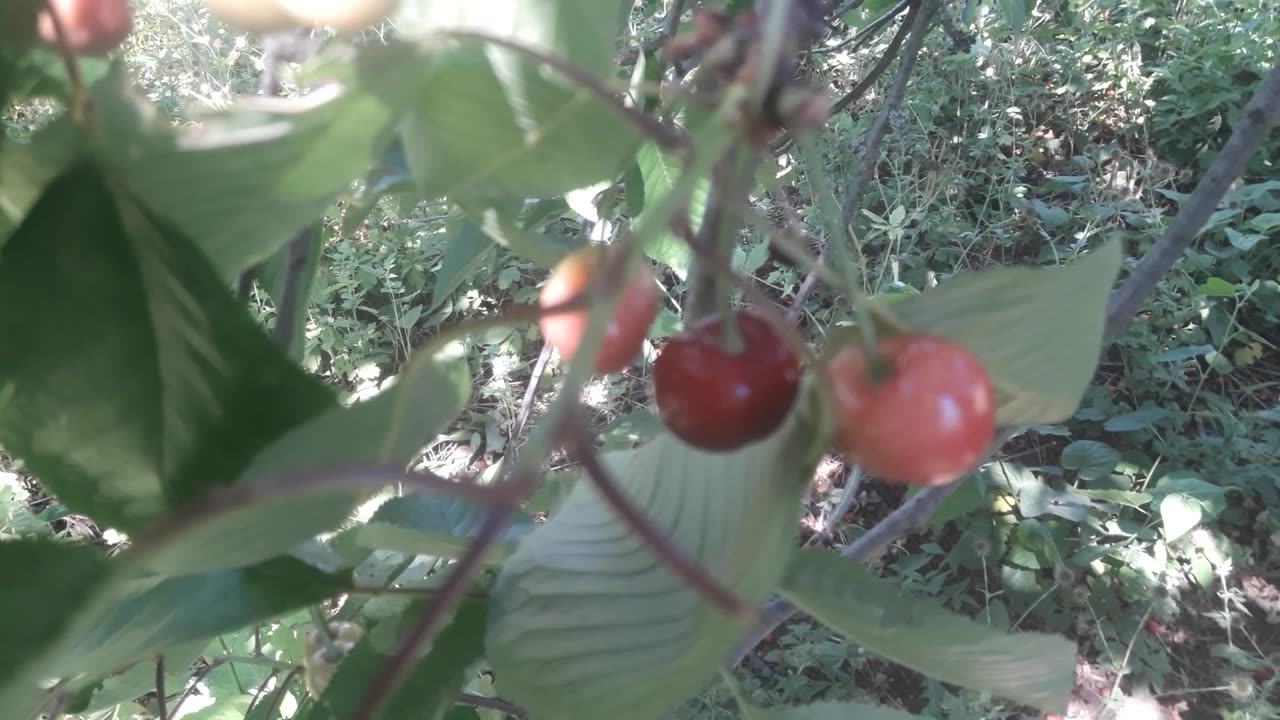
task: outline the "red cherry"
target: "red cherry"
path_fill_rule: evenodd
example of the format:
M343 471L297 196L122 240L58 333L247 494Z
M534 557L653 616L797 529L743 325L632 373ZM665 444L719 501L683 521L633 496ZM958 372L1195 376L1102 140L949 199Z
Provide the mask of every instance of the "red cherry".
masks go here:
M666 342L654 363L654 391L659 417L671 431L689 445L712 451L731 450L763 438L779 427L793 403L798 391L800 371L798 359L761 317L749 312L738 312L733 315L743 344L738 352L728 353L721 345L722 326L719 316L707 317Z
M52 0L38 15L37 28L41 40L56 45L60 40L50 12L55 12L64 34L62 41L72 53L87 55L103 55L121 45L132 29L132 17L128 0Z
M601 374L616 372L626 367L639 351L658 309L657 291L653 274L642 262L635 262L628 270L614 314L608 323L594 363L595 372ZM540 293L540 305L545 308L566 302L585 290L595 293L607 292L608 288L589 288L592 279L599 270L600 247L592 246L569 254L558 263ZM589 321L590 308L548 315L540 319L539 326L545 341L556 348L565 360L571 359L576 353Z
M872 380L862 347L855 343L838 351L830 360L826 369L833 393L838 445L847 458L871 474L885 480L920 485L938 485L954 480L978 462L994 433L995 406L993 388L987 372L973 353L958 343L922 334L905 334L885 338L877 345L889 373L877 383Z

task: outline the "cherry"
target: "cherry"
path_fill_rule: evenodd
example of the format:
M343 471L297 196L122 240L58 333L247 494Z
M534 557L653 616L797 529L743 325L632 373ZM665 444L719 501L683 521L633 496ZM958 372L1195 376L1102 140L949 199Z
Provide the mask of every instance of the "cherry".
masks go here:
M594 363L595 372L601 374L616 372L627 366L639 351L658 309L656 280L646 265L637 260L627 270L618 304L608 323ZM540 293L540 304L544 309L566 302L585 291L596 293L607 292L607 288L592 288L592 279L598 275L603 254L597 245L566 255L556 266ZM556 348L566 361L575 355L589 322L590 308L580 310L544 315L539 322L540 330L546 342Z
M659 417L674 434L688 444L705 450L720 451L731 450L762 439L778 428L788 413L798 392L800 370L798 358L777 336L767 322L753 312L741 311L733 315L742 346L737 352L728 352L722 344L722 325L719 315L703 319L667 341L660 351L654 365L654 391Z
M51 0L38 16L37 28L40 39L52 44L64 43L72 53L87 55L103 55L120 46L132 30L132 16L128 0ZM51 12L56 13L58 22L63 31L63 37L59 37Z
M989 375L974 354L959 343L923 334L901 334L882 339L877 345L888 376L875 378L861 346L855 343L836 351L825 368L833 391L838 446L848 458L871 474L885 480L920 485L938 485L954 480L979 461L994 432L995 400Z
M351 32L361 30L378 22L395 10L400 0L275 0L278 5L297 19L313 24L332 27L340 31Z
M205 4L213 15L229 25L239 29L257 33L267 33L298 26L299 21L273 0L205 0Z

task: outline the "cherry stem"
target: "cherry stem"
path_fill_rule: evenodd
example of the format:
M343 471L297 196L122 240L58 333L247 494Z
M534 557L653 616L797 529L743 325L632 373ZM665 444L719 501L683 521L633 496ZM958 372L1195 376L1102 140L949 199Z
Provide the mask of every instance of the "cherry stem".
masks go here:
M888 379L892 375L893 367L880 351L869 306L871 301L859 293L854 297L856 320L859 331L859 341L865 356L869 382L873 385L877 385Z

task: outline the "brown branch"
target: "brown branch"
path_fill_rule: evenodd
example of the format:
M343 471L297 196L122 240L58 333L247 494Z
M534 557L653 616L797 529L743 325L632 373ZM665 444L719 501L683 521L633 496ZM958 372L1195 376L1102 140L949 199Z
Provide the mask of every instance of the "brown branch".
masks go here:
M169 716L167 706L164 676L164 660L163 655L157 655L155 663L155 681L157 701L158 715L159 720L168 720Z
M844 242L848 227L861 202L864 189L874 175L879 161L881 143L889 128L891 115L897 111L904 99L907 85L917 57L924 43L936 5L936 0L923 0L922 4L912 8L913 21L902 26L910 28L899 67L884 103L868 131L864 140L862 162L847 191L841 209L837 229L839 234L828 238L819 255L819 262L826 262L833 243ZM796 319L802 311L805 303L816 286L818 275L812 271L804 278L795 296L787 317Z
M577 412L569 414L570 419L564 431L567 442L566 450L581 463L588 477L605 500L631 530L670 568L687 582L697 592L725 613L751 623L758 622L758 613L711 575L709 571L691 558L679 547L642 512L633 503L601 460L591 440L590 430Z
M1113 293L1108 302L1106 332L1107 338L1114 338L1124 329L1163 275L1179 260L1208 220L1231 185L1240 175L1269 132L1280 120L1280 62L1276 62L1244 109L1229 139L1156 244L1147 252L1122 286Z
M490 510L465 550L454 564L449 576L430 599L426 601L418 618L390 659L385 663L368 687L351 720L374 720L403 680L419 652L466 594L468 585L474 575L483 565L483 556L509 526L514 510L514 504L494 507ZM531 468L514 472L509 493L522 499L537 485L539 477Z
M858 49L867 42L895 17L907 8L915 0L900 0L897 4L877 18L858 29L852 36L832 46L826 46L813 49L809 54L821 54L837 52L848 47L851 52Z

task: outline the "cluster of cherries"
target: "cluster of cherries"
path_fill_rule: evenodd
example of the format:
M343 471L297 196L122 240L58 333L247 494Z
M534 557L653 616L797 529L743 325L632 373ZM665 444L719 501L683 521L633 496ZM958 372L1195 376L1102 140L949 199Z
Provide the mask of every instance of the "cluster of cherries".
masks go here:
M980 460L994 433L995 405L990 377L974 354L961 344L931 335L912 333L886 336L877 343L874 358L858 342L842 347L822 363L835 413L837 447L847 459L880 479L919 485L945 484L964 473ZM709 451L729 451L763 439L781 426L798 394L802 362L761 315L746 309L732 313L735 332L726 333L722 317L714 316L694 322L661 346L653 368L653 392L659 417L672 433L689 445ZM580 300L600 294L604 252L596 246L567 255L554 269L539 298L542 309L564 308L543 314L539 327L546 341L568 360L578 351L587 327L590 312ZM656 281L647 264L637 261L626 267L617 304L596 351L594 370L600 374L616 372L627 366L640 350L659 306Z

